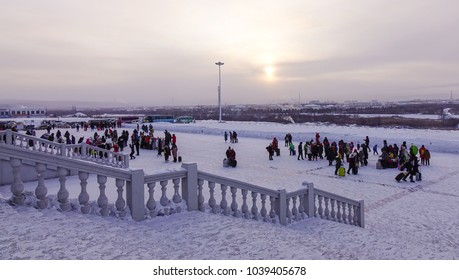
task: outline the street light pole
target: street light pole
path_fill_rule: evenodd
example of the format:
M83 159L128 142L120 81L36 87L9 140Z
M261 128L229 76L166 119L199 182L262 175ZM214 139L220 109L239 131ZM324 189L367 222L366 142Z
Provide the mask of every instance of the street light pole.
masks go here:
M224 63L219 61L214 64L218 65L219 69L219 79L218 92L218 96L219 114L219 122L222 122L222 116L221 99L221 66L225 64Z

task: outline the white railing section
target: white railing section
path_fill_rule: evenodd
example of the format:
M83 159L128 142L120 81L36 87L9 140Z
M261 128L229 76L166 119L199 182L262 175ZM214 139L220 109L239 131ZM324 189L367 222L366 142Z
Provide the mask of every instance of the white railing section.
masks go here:
M68 144L52 142L44 139L11 131L12 130L0 131L0 136L1 142L25 149L31 150L64 157L80 159L82 160L96 162L100 164L110 166L122 168L129 168L129 155L121 153L116 153L112 151L83 143L79 144Z
M0 160L9 161L13 175L11 203L21 205L25 204L24 186L21 179L21 166L26 165L34 165L38 183L34 193L36 198L35 207L42 209L49 207L49 197L43 174L48 170L57 170L60 187L56 195L60 211L68 211L73 208L78 208L81 213L85 214L96 211L102 216L114 215L124 217L128 211L135 221L182 212L184 210L205 212L286 225L306 219L315 217L356 226L364 227L364 202L352 200L344 197L314 188L313 183L307 183L307 188L288 193L284 190L273 190L236 180L198 171L196 164L182 164L182 170L146 176L142 170L126 170L84 161L78 161L72 156L58 156L54 153L44 153L43 150L25 148L19 143L26 141L16 139L17 145L0 143ZM66 180L71 171L77 174L80 182L80 188L77 202L69 202L69 193L66 186ZM105 191L117 192L116 201L110 201ZM67 154L77 147L68 145L66 149L54 148ZM97 203L91 203L90 194L97 190ZM90 175L95 175L97 183L88 182ZM36 144L37 148L43 144L49 145L49 141ZM5 133L0 132L1 140Z
M198 172L198 209L203 212L220 213L224 215L259 220L266 222L278 223L285 225L300 221L305 219L315 217L362 227L364 227L364 202L350 199L314 188L313 183L307 183L307 188L288 193L284 190L273 191L273 190L231 179L218 176L203 172ZM205 185L207 181L207 190Z

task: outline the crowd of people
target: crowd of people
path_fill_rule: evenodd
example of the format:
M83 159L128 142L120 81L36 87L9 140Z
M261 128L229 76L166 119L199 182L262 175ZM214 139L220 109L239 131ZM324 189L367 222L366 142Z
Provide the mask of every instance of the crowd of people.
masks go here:
M370 140L368 136L361 142L330 141L327 137L321 138L319 133L315 133L315 138L300 143L295 147L291 133L287 133L284 138L290 156L295 156L297 160L306 160L310 161L327 160L329 166L335 166L335 175L341 175L340 169L347 163L347 174L358 174L358 168L368 165L369 153L373 152L373 155L378 156L376 169L395 168L405 172L401 180L409 179L413 182L416 176L420 179L419 165L430 165L430 152L423 144L420 149L412 143L409 147L405 141L399 146L395 143L390 146L385 139L380 150L376 143L371 150L370 145ZM131 135L128 130L122 130L120 134L115 127L106 128L103 132L98 127L93 136L86 139L85 144L112 151L116 153L123 152L124 148L130 146L130 159L134 159L141 154L140 149L157 150L157 157L163 156L167 163L172 156L174 162L181 162L181 158L178 153L177 140L176 135L164 130L164 137L155 137L153 125L138 125ZM67 130L63 133L58 129L55 133L50 131L56 129L50 125L41 138L53 142L69 144L83 143L84 137L78 139ZM280 152L278 140L275 136L266 148L269 160L274 160L274 155L280 156ZM225 166L237 167L236 151L230 146L226 151ZM229 139L231 143L238 143L236 131L225 132L224 137L225 142ZM36 132L32 127L25 131L27 135L36 136ZM99 156L105 156L101 152Z
M86 138L81 136L77 142L75 137L67 129L63 135L61 131L51 124L46 128L46 132L40 136L40 138L51 142L70 144L80 144L84 141L89 146L94 146L109 151L119 153L123 152L125 148L130 147L130 159L134 159L139 156L141 149L157 150L157 156L164 156L165 161L168 162L171 156L173 162L181 162L181 158L178 151L176 135L164 130L164 137L155 137L153 126L150 124L149 126L143 125L140 130L139 126L130 133L128 130L122 130L120 134L115 125L103 130L99 127L92 129L95 130L93 136ZM38 132L33 128L28 128L25 135L36 136ZM98 155L101 157L107 156L107 154L94 152L94 155ZM76 132L79 132L79 125L77 125ZM32 139L28 145L33 145Z
M291 134L287 133L284 138L286 147L288 148L290 156L296 156L297 160L302 160L315 161L324 159L328 160L329 166L333 166L335 162L335 175L341 175L339 171L347 163L347 174L358 174L359 167L368 166L368 159L371 152L369 135L365 137L362 142L345 142L344 140L334 141L330 141L326 136L321 142L321 137L319 133L315 133L315 139L303 142L299 142L298 146L293 145L293 138ZM420 181L419 160L421 165L430 165L430 152L423 144L420 149L412 143L408 148L405 140L399 148L396 144L392 145L388 145L386 140L384 140L380 156L377 144L373 146L373 154L378 156L377 169L393 168L397 168L402 171L407 170L407 176L401 180L405 180L409 175L411 182L416 175ZM266 148L269 160L273 160L274 153L278 150L278 141L275 136L272 141ZM281 155L278 151L277 155Z

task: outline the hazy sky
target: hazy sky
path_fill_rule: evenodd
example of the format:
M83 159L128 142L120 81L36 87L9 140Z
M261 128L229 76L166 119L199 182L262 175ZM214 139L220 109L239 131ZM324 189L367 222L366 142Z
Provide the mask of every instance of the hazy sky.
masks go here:
M180 1L132 0L0 0L0 95L4 99L67 100L100 101L152 105L192 105L217 103L218 67L215 62L222 61L222 103L227 104L287 102L318 100L403 100L417 98L449 98L450 92L459 98L459 0L286 0L282 1L258 0L239 1L207 0Z

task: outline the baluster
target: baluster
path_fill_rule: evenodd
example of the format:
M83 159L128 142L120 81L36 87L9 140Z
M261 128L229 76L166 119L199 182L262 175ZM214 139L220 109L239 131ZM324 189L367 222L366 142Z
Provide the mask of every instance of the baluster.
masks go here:
M89 176L90 175L86 172L79 171L79 177L80 181L81 191L78 197L80 208L81 213L85 214L89 213L91 208L89 204L88 205L89 199L89 195L87 192L87 180Z
M38 151L41 152L44 150L42 149L44 146L42 142L42 141L39 140L37 141L38 145Z
M24 143L23 145L24 137L19 136L18 138L19 140L19 146L20 148L24 148Z
M352 225L353 224L352 209L352 205L350 204L348 204L348 223Z
M241 208L243 217L247 219L248 217L249 219L250 215L248 210L247 199L248 190L242 189L243 203Z
M253 191L251 192L252 200L252 205L251 212L253 219L258 220L259 220L259 218L258 209L256 203L257 205L257 199L258 193Z
M229 215L230 213L230 209L229 209L226 197L227 186L223 184L221 184L222 198L220 205L220 206L222 210L224 215Z
M313 216L316 217L320 216L318 214L318 208L316 202L318 199L316 201L316 198L318 198L318 195L314 195L314 212Z
M125 217L125 209L126 203L123 197L123 193L124 191L123 186L124 188L125 181L121 179L116 179L115 182L117 189L118 196L116 201L115 204L116 209L120 217Z
M337 201L337 221L341 223L342 221L342 215L341 211L342 203L341 201Z
M356 205L353 205L353 212L354 216L353 219L353 223L355 226L359 226L360 225L359 220L359 215L356 213L358 213L357 209L358 210Z
M231 195L232 197L231 208L234 217L239 217L241 216L238 210L238 205L236 201L237 189L236 187L230 187Z
M68 200L69 194L69 192L67 191L65 183L66 183L66 177L68 174L68 170L64 168L60 167L58 167L58 173L60 185L60 188L57 194L58 200L59 203L60 201L60 209L65 212L70 210L71 206Z
M153 183L148 183L147 186L148 186L149 198L146 205L147 205L148 210L149 208L150 217L156 217L157 215L156 206L157 204L154 198L154 194L155 182L151 182Z
M172 181L174 185L174 189L173 202L175 203L179 203L183 200L182 199L179 193L179 185L180 179L176 178L178 179L173 179Z
M293 218L295 221L299 221L300 219L300 215L298 214L298 210L296 205L297 201L297 196L293 196L295 197L292 197L292 212Z
M198 179L198 210L202 212L206 211L205 210L204 203L203 188L204 180L202 179Z
M330 199L327 197L324 198L325 206L325 212L324 212L326 219L330 219L329 201Z
M274 196L270 196L270 210L269 215L273 223L276 223L276 213L275 209L276 199Z
M37 172L38 184L35 190L35 195L37 199L37 205L38 209L44 209L48 207L47 189L44 183L44 173L46 170L46 165L41 163L37 163L35 168Z
M346 207L346 203L342 202L342 217L343 223L347 223Z
M12 166L13 172L13 182L11 185L11 191L13 194L12 198L12 202L19 205L23 205L25 200L25 196L23 192L24 191L24 187L23 183L21 179L21 172L22 162L21 160L16 158L12 158L10 161L10 165Z
M97 180L99 184L100 194L100 195L97 201L98 202L98 206L101 208L100 211L101 216L108 216L109 212L108 205L108 199L105 193L106 186L105 184L107 181L107 176L99 175L97 175Z
M305 219L306 215L304 209L304 196L303 194L298 197L300 198L299 205L299 219L301 220Z
M331 219L334 221L336 221L336 217L335 204L335 199L332 199L330 200L331 204Z
M322 206L323 197L319 195L318 196L318 201L319 205L318 212L319 217L321 218L325 217L323 215L323 204Z
M261 215L264 222L266 222L268 221L266 205L266 196L268 195L264 194L261 194L261 202L262 206L260 212Z
M208 184L210 193L210 197L208 202L210 209L211 207L211 212L215 214L217 213L216 200L214 195L215 187L215 182L210 182L209 180Z
M292 199L288 198L287 197L286 204L286 210L287 222L289 225L292 221L292 213L290 209L290 200Z
M162 194L161 198L160 199L160 205L164 207L169 205L170 204L170 200L168 199L166 194L168 181L166 180L162 180L164 181L160 181L161 188Z

